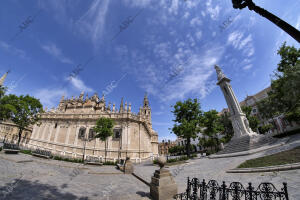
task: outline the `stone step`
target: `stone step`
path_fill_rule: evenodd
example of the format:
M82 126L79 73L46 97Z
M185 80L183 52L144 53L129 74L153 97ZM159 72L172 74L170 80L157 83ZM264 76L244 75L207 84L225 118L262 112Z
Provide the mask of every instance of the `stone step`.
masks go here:
M245 136L238 139L235 139L229 142L225 147L225 149L217 153L217 155L224 154L234 153L238 152L247 151L253 149L259 148L265 145L270 145L276 142L278 140L269 136L264 136L260 135L255 137L250 138L249 136Z

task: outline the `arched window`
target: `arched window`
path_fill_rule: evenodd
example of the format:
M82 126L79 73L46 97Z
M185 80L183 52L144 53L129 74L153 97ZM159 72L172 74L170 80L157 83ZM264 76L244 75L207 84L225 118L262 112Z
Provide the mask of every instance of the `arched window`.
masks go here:
M96 134L96 132L92 129L94 128L90 128L89 132L89 136L88 136L90 140L94 138Z
M113 139L119 139L121 136L122 129L114 129L114 132Z
M81 127L79 130L78 138L82 139L85 138L85 137L86 128L85 127Z

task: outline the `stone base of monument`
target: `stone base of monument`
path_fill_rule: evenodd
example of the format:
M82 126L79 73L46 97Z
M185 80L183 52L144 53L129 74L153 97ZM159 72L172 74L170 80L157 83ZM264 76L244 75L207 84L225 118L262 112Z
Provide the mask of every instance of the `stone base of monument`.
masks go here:
M168 170L164 168L159 169L161 170L156 170L153 177L152 178L150 186L150 193L151 197L155 200L169 200L173 199L174 195L178 194L177 193L177 186L169 170Z
M132 174L134 172L134 168L132 163L131 160L126 160L123 170L125 174Z
M259 135L255 134L250 136L248 135L237 138L234 138L225 146L224 150L222 150L216 154L209 156L209 158L220 158L227 157L242 156L252 154L261 151L279 146L285 143L285 139L281 140L274 138L270 136Z

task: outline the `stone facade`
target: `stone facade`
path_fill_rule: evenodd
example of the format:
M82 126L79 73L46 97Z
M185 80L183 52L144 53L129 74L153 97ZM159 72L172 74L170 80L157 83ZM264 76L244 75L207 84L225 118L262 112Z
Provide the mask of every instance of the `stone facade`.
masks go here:
M84 93L81 93L79 97L68 99L61 98L60 102L57 108L41 114L41 119L38 124L34 125L32 135L28 147L49 150L54 154L66 157L77 158L82 158L83 154L87 157L97 157L104 160L105 152L105 143L99 139L94 139L95 134L92 129L99 117L106 117L115 120L114 131L114 136L107 138L107 160L114 161L118 159L124 159L129 156L133 161L138 162L145 159L158 156L158 134L152 129L151 114L151 110L147 96L145 95L142 108L141 106L138 114L131 112L131 104L123 106L123 100L122 98L120 108L118 111L114 103L111 108L111 104L106 105L104 96L100 99L96 94L89 99L88 94L84 99Z
M159 155L168 155L169 153L169 148L176 146L176 143L175 142L171 142L170 140L167 142L163 140L162 141L162 142L158 144L159 151Z
M4 121L0 121L0 138L1 142L4 141L10 143L17 143L18 139L19 128L16 125L16 124L8 120ZM23 145L28 144L31 136L32 131L32 127L25 128L22 133L22 137L20 141L20 145Z

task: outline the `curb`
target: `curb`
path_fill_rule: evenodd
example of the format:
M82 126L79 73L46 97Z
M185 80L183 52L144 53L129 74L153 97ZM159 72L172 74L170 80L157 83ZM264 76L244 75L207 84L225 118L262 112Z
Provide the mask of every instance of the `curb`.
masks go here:
M300 163L291 163L293 164L278 165L266 167L248 168L238 168L227 170L226 173L249 173L264 172L281 171L285 171L289 170L300 169Z

